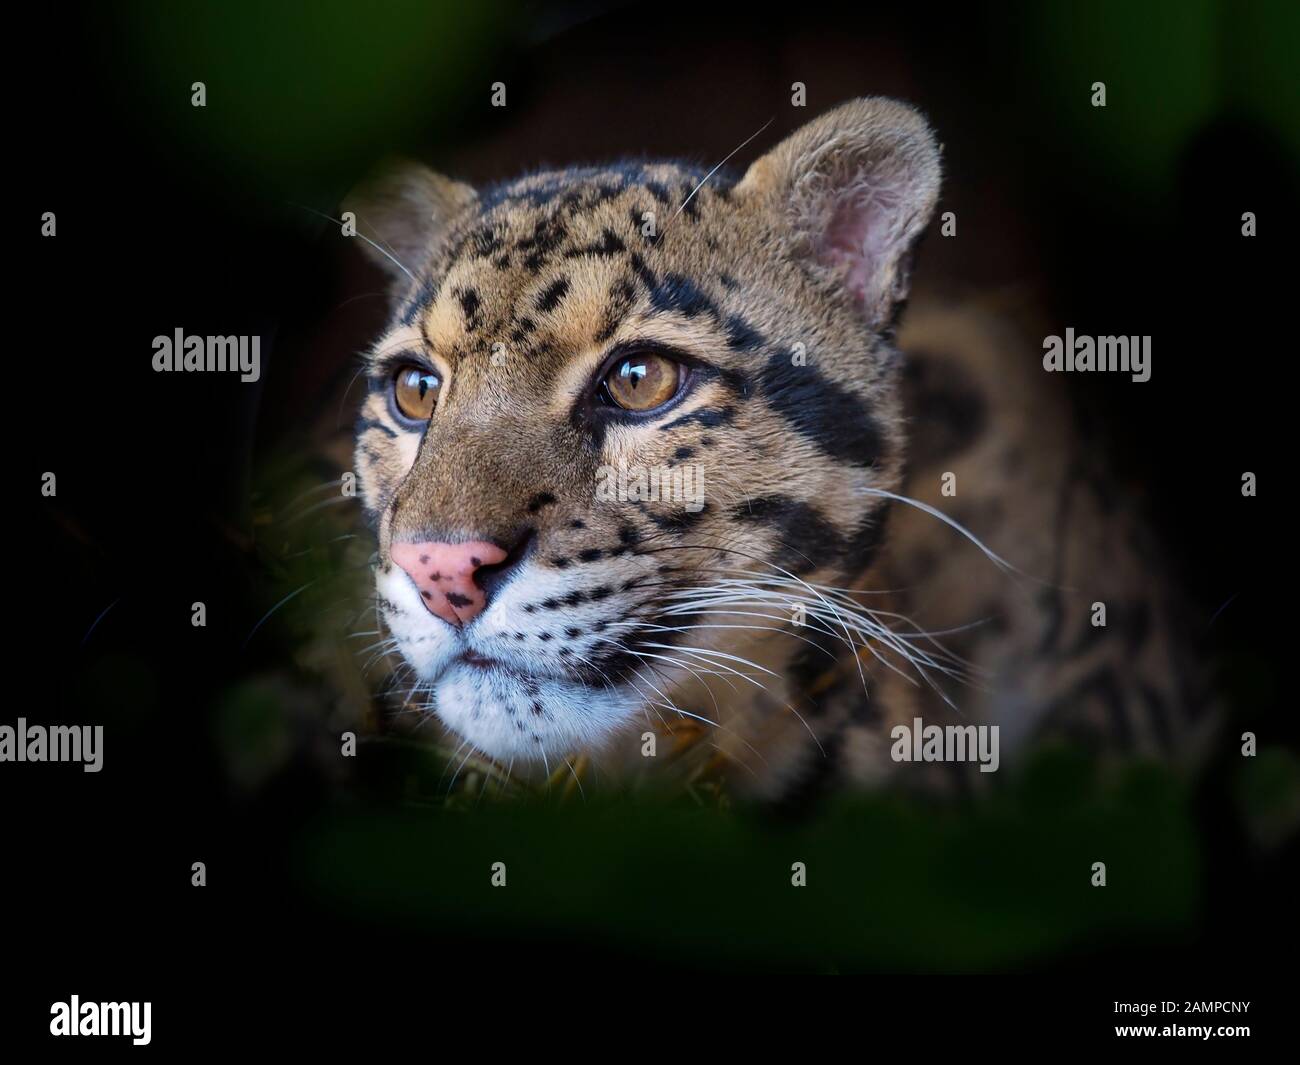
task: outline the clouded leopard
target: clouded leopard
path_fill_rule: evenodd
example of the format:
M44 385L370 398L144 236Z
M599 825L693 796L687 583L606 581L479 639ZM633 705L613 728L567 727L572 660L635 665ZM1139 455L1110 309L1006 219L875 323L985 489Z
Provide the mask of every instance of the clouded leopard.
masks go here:
M411 163L389 168L350 199L365 246L391 276L391 323L367 356L368 391L357 426L355 465L378 544L374 573L379 616L413 679L406 697L458 743L517 775L590 765L610 773L651 773L691 750L693 773L708 765L751 793L772 797L838 781L876 782L937 769L897 758L894 731L914 724L998 725L1003 760L1034 736L1060 731L1128 749L1171 751L1198 729L1203 712L1173 626L1177 612L1142 524L1074 434L1058 386L1019 331L978 305L914 295L906 318L914 248L937 214L942 152L919 112L889 99L857 99L816 118L738 173L664 161L542 171L479 190Z

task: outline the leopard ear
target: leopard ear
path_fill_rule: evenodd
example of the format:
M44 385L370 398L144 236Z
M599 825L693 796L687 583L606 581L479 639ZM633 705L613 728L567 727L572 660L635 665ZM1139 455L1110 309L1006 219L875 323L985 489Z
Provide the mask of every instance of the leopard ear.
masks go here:
M803 260L815 276L851 294L874 329L889 325L908 288L911 248L927 224L937 203L941 179L940 150L928 125L918 110L886 98L865 98L847 102L807 124L753 163L736 189L737 196L753 197L778 216L776 227L789 255Z
M478 195L471 186L443 176L418 163L407 160L393 160L383 165L346 197L342 209L353 214L360 247L391 276L398 288L410 284L428 262L438 241L475 203Z

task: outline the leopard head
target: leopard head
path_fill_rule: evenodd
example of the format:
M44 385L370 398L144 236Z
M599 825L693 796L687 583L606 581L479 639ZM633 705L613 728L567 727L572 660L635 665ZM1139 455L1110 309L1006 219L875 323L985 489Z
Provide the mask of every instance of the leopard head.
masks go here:
M880 536L887 495L901 482L904 442L893 326L907 290L910 251L932 214L940 184L939 150L919 113L891 100L865 99L845 103L797 131L737 176L675 163L637 163L546 171L480 190L409 164L392 168L351 198L363 244L393 276L392 322L367 355L369 389L357 426L355 465L378 544L375 578L380 612L432 713L461 738L495 759L521 763L607 745L630 724L688 713L712 717L768 667L771 679L818 628L804 617L833 619L823 590L861 581Z

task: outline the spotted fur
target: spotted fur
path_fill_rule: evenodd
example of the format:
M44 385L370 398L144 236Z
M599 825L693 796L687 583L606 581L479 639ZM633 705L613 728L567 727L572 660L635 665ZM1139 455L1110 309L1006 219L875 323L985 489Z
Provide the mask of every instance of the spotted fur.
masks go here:
M903 357L894 330L908 290L911 251L938 202L941 157L932 132L914 109L889 100L855 100L815 120L737 175L675 163L633 163L537 173L480 191L414 166L397 167L351 202L375 258L393 274L393 318L368 357L370 389L358 421L355 464L379 545L375 577L380 612L435 717L464 742L517 771L587 753L610 765L645 763L643 733L700 732L744 783L769 796L837 776L876 780L890 773L888 726L918 713L939 721L959 707L1026 737L1069 710L1070 691L1097 694L1115 720L1140 701L1169 703L1167 662L1141 681L1115 680L1109 634L1090 647L1082 601L1060 589L1083 578L1099 544L1071 547L1077 531L1060 509L1087 507L1088 476L1070 463L1068 438L1036 450L1037 427L998 394L997 339L977 340L974 366L951 354L941 316L918 323L916 359ZM485 577L486 610L460 629L431 616L389 551L394 541L491 541L516 552L508 571ZM592 401L599 374L620 351L668 352L691 368L683 396L650 417L620 417ZM698 464L706 481L702 510L674 502L597 502L598 470L621 463L637 468ZM899 497L926 498L941 470L957 470L965 523L1041 585L994 565L955 531ZM403 420L391 395L397 365L418 364L440 375L443 390L428 426ZM989 610L1002 636L956 634L946 650L916 628L961 630ZM1129 642L1145 648L1160 620L1123 606ZM1037 500L1031 515L1006 498L1006 487ZM1020 515L1009 532L979 508ZM992 671L994 691L969 682L981 668Z

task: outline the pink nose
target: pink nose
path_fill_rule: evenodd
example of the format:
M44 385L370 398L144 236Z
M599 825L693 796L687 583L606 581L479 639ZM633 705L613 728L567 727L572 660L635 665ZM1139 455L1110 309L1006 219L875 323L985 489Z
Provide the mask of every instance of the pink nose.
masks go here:
M486 541L471 541L456 544L437 542L409 543L393 543L390 552L393 560L412 578L426 606L433 614L455 626L467 625L486 607L486 594L475 582L474 574L481 567L498 563L506 558L507 552L496 545Z

